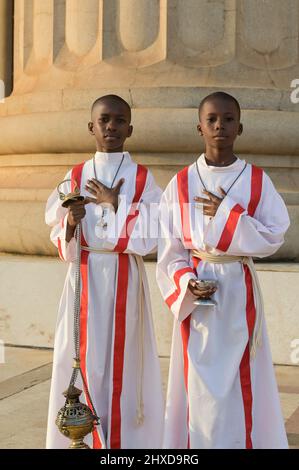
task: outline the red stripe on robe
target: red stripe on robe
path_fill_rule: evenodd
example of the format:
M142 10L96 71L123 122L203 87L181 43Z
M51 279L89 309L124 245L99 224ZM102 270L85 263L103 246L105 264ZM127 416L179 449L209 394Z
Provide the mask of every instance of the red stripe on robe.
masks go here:
M113 387L112 398L111 421L111 425L110 448L121 448L121 396L123 380L123 372L126 328L126 307L129 271L129 259L127 254L123 254L128 245L130 237L139 214L139 212L136 207L140 200L145 187L148 171L144 166L138 164L137 168L135 186L135 192L131 207L117 244L113 250L119 253L119 262L115 314L114 352L113 369ZM128 226L130 230L128 233Z
M63 253L62 252L61 241L59 237L58 238L57 240L58 244L58 249L59 257L64 261Z
M244 211L244 209L238 204L237 204L231 209L230 213L223 230L219 241L216 247L216 249L226 252L228 249L232 241L240 216Z
M180 209L181 219L181 223L183 238L185 243L188 248L192 248L191 232L190 221L189 193L189 186L188 175L189 167L185 167L184 169L180 171L177 175L177 179L178 197Z
M220 239L216 248L224 252L227 251L232 241L237 224L241 214L245 211L238 203L231 209L229 216L222 233ZM251 194L250 199L247 210L249 215L253 217L261 197L262 190L263 170L253 165L252 164L251 177Z
M113 367L113 389L112 398L111 421L111 430L110 445L111 449L121 449L121 398L123 379L124 351L125 349L126 323L126 308L129 270L129 259L127 254L119 254L118 259L119 258L117 288L115 312L114 354Z
M245 419L246 443L246 449L252 449L252 444L251 436L252 428L252 391L251 380L250 357L250 345L248 340L240 365L240 378L243 402ZM256 314L251 275L248 266L244 265L244 270L246 290L246 318L249 338L252 336Z
M191 313L181 324L181 331L183 351L184 371L184 380L186 393L187 405L187 411L186 415L187 425L187 448L190 449L190 443L189 420L189 407L188 384L188 377L189 365L188 352L188 348L190 333L190 329Z
M251 196L247 211L250 216L253 217L261 197L262 189L263 174L263 170L260 168L253 165L252 164L251 185Z
M72 169L71 178L71 189L72 193L74 191L76 187L80 189L81 192L81 185L82 173L85 162L83 162L78 165ZM83 234L83 224L81 224L82 229L81 230L81 245L86 246L87 246L87 244Z
M118 242L115 247L113 251L120 253L124 252L127 248L129 241L131 235L139 214L139 211L137 210L137 206L140 200L145 187L147 176L148 171L145 167L141 165L137 165L137 169L135 185L135 192L131 207L120 235Z
M62 252L61 241L60 237L58 237L58 250L59 256L63 261L65 260ZM61 221L61 226L63 230L64 227L64 218L62 218Z
M248 340L241 362L239 370L244 410L245 422L246 440L245 445L247 449L251 449L253 447L251 438L252 428L252 404L253 400L252 393L251 377L250 358L250 344ZM249 268L245 264L244 269L246 292L246 318L248 330L248 337L251 338L253 332L256 315L256 311L254 301L254 297L252 279ZM248 213L252 218L260 201L262 190L263 170L252 165L251 188L251 194L250 201L248 205Z
M174 275L174 281L177 287L175 291L166 298L166 303L170 309L173 304L178 298L181 292L180 280L183 275L188 272L194 273L193 269L190 267L185 267L176 271Z

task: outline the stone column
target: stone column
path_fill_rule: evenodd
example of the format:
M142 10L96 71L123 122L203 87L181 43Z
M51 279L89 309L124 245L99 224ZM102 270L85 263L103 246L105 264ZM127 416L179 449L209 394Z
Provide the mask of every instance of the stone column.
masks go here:
M278 0L220 0L216 2L205 0L81 0L14 0L14 92L0 106L0 121L2 136L0 143L0 207L3 223L0 233L0 252L34 255L55 255L56 251L49 241L49 230L44 223L43 213L47 196L73 165L89 157L94 151L94 143L87 131L90 105L98 96L108 93L118 93L132 105L134 134L127 142L127 148L136 160L148 166L153 172L158 182L164 187L175 172L195 159L203 147L196 131L198 102L207 94L220 89L231 93L241 102L244 133L237 141L236 151L240 157L263 167L271 177L287 204L292 221L285 244L271 260L299 262L298 230L299 226L299 142L298 138L299 106L290 102L291 80L299 77L298 46L299 4L297 0L282 2Z
M77 0L14 0L14 92L0 107L1 128L4 136L0 143L0 203L10 207L6 212L5 229L0 236L0 251L34 254L54 254L42 216L46 196L72 165L90 155L95 147L86 130L90 104L98 96L107 92L117 92L129 101L133 108L134 135L128 141L128 148L136 158L150 166L162 187L182 165L192 161L203 147L195 130L197 118L196 108L201 97L216 89L224 89L234 94L241 102L245 132L236 144L239 155L263 166L273 179L288 205L294 223L287 236L287 243L274 258L299 260L299 248L296 239L299 214L299 181L298 106L290 101L290 81L299 76L298 55L298 39L299 9L297 0L246 1L226 0L211 3L206 0L118 0L81 2ZM7 8L7 2L2 1L1 8ZM27 217L22 218L25 206ZM19 223L14 225L16 213Z

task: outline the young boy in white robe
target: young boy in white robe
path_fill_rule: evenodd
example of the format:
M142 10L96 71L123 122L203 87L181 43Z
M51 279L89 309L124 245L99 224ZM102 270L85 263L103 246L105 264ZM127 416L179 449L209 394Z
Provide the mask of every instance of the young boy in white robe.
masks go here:
M68 208L63 207L57 190L53 191L48 200L46 210L46 223L52 227L51 240L57 246L61 259L70 264L60 303L55 338L53 372L50 395L47 437L47 448L67 448L71 442L60 433L55 423L58 412L65 400L62 394L67 388L71 377L74 354L73 323L76 247L75 230L78 223L82 223L81 254L80 361L83 375L89 391L91 401L100 420L100 424L84 440L91 448L158 448L162 446L163 400L160 372L152 322L149 291L142 256L155 251L157 239L149 236L148 228L158 222L158 208L161 192L152 175L146 168L133 162L129 153L123 150L125 140L132 135L131 112L129 105L121 98L115 95L107 95L96 100L92 106L91 120L88 124L89 132L95 139L97 151L91 159L77 166L67 173L59 191L67 195L78 187L85 200L73 202ZM83 391L84 387L79 376L75 386ZM80 398L91 407L88 394Z
M195 162L178 173L169 183L162 197L160 207L160 237L158 247L157 279L163 296L174 317L174 324L165 420L164 447L209 449L224 448L287 448L288 446L266 329L261 294L252 259L273 255L284 242L284 235L289 225L289 218L284 202L263 170L238 158L233 151L234 140L243 132L240 120L240 107L236 99L222 91L206 96L199 106L199 123L197 128L205 143L205 152ZM215 281L209 284L200 281Z

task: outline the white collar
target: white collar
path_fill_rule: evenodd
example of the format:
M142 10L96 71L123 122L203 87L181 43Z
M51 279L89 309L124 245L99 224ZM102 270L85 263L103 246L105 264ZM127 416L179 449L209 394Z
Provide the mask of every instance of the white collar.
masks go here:
M205 154L203 152L199 157L197 161L197 163L200 167L204 167L206 170L214 172L225 172L236 171L241 170L244 165L245 162L237 157L237 160L230 165L226 166L218 166L208 165L205 158Z
M125 163L132 160L131 159L129 152L126 151L122 152L101 152L97 151L94 156L96 163L102 163L119 164L124 156L124 163Z

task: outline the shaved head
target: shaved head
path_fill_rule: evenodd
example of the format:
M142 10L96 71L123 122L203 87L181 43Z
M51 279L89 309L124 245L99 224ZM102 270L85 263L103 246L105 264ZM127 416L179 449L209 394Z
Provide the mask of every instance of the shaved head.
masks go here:
M129 118L129 121L131 121L131 109L129 105L124 99L117 95L109 94L111 95L105 95L96 99L92 105L91 110L91 117L93 117L94 112L98 106L105 103L105 104L118 105L121 109L125 109L128 114Z
M231 95L227 93L220 91L219 92L215 92L207 96L200 102L198 110L199 118L200 119L201 112L205 104L208 102L219 100L230 102L234 104L235 105L238 112L238 114L240 119L241 111L240 106L237 100Z
M95 137L96 141L97 151L110 153L123 152L123 148L125 140L130 137L133 131L133 127L131 124L131 110L129 104L124 99L117 95L109 94L100 97L93 102L91 109L91 120L88 124L89 133Z

